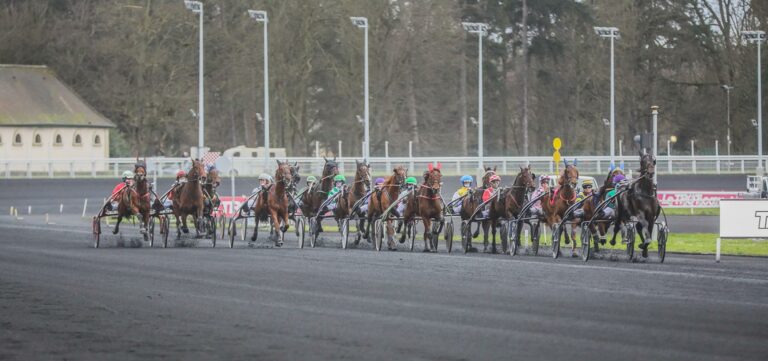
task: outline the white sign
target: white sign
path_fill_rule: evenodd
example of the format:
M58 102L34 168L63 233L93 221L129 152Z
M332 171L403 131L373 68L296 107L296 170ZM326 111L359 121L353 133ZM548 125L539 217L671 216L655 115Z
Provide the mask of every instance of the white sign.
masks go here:
M720 199L720 238L768 238L768 200L742 200Z

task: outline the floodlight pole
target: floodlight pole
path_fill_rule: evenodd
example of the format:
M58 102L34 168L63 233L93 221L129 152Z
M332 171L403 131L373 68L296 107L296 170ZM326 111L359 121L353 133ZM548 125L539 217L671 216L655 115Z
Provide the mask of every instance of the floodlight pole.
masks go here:
M198 141L197 158L201 158L204 145L204 62L204 45L203 26L204 10L202 2L198 1L193 1L185 0L185 6L191 11L199 16L199 68L198 117Z
M478 36L478 167L482 173L484 170L484 141L483 132L484 128L483 117L483 70L482 39L487 29L487 24L483 23L472 23L464 22L462 24L465 30L471 33L476 33Z
M611 168L615 168L615 71L614 48L614 40L619 37L619 30L615 27L594 27L596 34L604 38L610 38L610 98L611 96L610 105L610 152Z
M268 17L266 11L252 10L248 10L248 15L256 21L263 23L263 33L264 39L263 50L264 54L263 71L264 105L264 169L265 173L269 169L270 161L270 150L269 107L269 83L268 60Z
M763 175L764 171L764 163L762 145L762 97L761 74L761 44L766 39L764 31L744 31L742 34L742 38L747 41L757 43L757 112L758 144L758 156L759 164L757 168L757 175Z
M368 48L368 20L364 17L351 17L350 19L355 26L364 29L364 136L363 159L369 159L370 151L369 128L369 81Z

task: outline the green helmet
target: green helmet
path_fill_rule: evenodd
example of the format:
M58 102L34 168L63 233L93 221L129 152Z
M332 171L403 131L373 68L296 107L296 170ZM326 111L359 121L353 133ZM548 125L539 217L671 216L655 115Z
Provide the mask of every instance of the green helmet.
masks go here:
M405 181L406 184L411 184L416 185L417 183L417 181L415 177L407 177Z
M317 180L318 179L314 176L311 175L307 177L306 181L309 182L316 182Z
M340 174L334 176L333 181L336 182L345 182L346 180L345 176Z
M123 179L132 178L134 177L134 173L132 171L128 170L127 170L122 173L122 177Z

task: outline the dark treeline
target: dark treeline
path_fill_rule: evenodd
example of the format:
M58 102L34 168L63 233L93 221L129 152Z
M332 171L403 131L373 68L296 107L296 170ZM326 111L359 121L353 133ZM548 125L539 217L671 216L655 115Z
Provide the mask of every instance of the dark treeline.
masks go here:
M719 139L725 154L726 99L722 84L731 85L731 112L734 154L755 152L755 131L749 120L756 117L756 46L739 40L740 31L768 26L768 1L726 0L350 0L205 0L206 144L219 151L234 145L260 146L264 135L256 114L262 112L262 26L246 16L246 9L268 10L270 47L271 146L287 148L290 156L312 155L315 141L332 151L342 139L346 154L360 154L363 127L355 117L363 112L363 31L350 24L349 16L366 16L369 20L370 82L372 155L383 155L384 141L389 141L391 155L405 155L411 139L417 155L476 155L477 130L470 118L477 115L477 36L463 31L461 21L487 22L491 27L483 50L485 142L487 155L525 155L525 128L529 137L527 152L532 155L551 154L551 137L563 137L566 154L608 154L608 130L601 121L609 116L609 41L595 35L592 26L616 26L622 32L615 49L617 137L627 144L633 135L650 128L650 105L661 106L660 143L664 144L670 135L677 135L679 152L688 151L689 139L698 141L697 153L714 153L714 140ZM113 155L148 154L178 155L196 142L197 123L188 110L197 108L198 20L179 0L3 0L0 4L0 63L46 64L120 128L113 140Z

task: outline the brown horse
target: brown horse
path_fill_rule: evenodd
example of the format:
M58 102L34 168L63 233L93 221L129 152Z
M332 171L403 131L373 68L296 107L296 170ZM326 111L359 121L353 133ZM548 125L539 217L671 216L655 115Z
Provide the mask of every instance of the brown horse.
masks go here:
M540 200L545 217L545 222L552 230L561 221L567 209L576 202L577 195L576 192L579 176L579 172L575 165L564 161L565 167L558 180L558 186L555 191L547 194ZM566 243L570 243L570 237L569 232L563 232L566 239ZM572 245L572 256L576 256L575 251L575 241Z
M135 215L140 216L141 227L140 232L145 235L147 234L147 226L149 222L150 212L150 195L149 184L146 175L146 161L140 161L137 157L137 161L134 168L134 183L131 187L126 187L121 191L117 211L117 222L113 231L113 235L119 233L119 227L123 217L128 217Z
M370 188L371 177L370 174L370 166L366 161L356 161L356 174L353 182L349 188L345 187L342 190L338 200L337 206L334 210L334 216L337 221L350 216L351 209L353 205L365 196ZM355 214L351 215L358 217L357 236L355 240L355 246L359 243L361 236L367 239L367 235L362 232L365 226L365 214L358 209Z
M294 176L292 172L293 167L287 162L282 162L276 159L278 166L275 175L275 184L268 190L266 200L267 210L272 221L275 232L270 235L270 239L274 242L275 246L280 247L283 243L284 235L289 226L288 220L290 197L289 192L294 186Z
M535 176L529 167L520 167L520 171L516 176L511 187L504 187L497 192L498 196L493 198L490 204L490 208L489 217L492 222L492 228L500 227L500 219L512 220L519 217L520 212L525 203L526 195L535 190ZM492 253L496 253L496 247L495 230L492 242Z
M331 160L324 157L325 163L324 165L321 179L310 188L305 191L301 199L301 207L302 215L308 219L316 216L322 203L327 199L328 193L333 187L333 177L338 174L338 168L335 157ZM321 232L320 227L318 227Z
M584 202L582 206L583 213L583 217L581 220L577 220L577 224L589 220L593 218L598 204L605 200L607 193L615 187L611 179L616 172L613 170L609 172L603 184L594 195L592 198ZM593 236L594 244L594 251L599 253L599 246L605 244L608 225L604 222L590 223L590 232Z
M407 168L402 166L398 166L393 169L393 174L386 178L380 189L375 192L370 198L367 218L369 223L366 232L368 234L375 219L382 216L384 211L394 202L397 200L400 190L407 176ZM396 250L395 244L393 240L394 232L391 220L387 220L387 226L388 246L389 250Z
M413 193L408 198L404 212L403 221L406 226L406 230L401 237L401 243L405 240L405 236L410 233L410 227L415 227L415 224L411 224L415 217L420 217L424 226L424 252L437 252L437 238L439 234L443 219L442 208L443 202L440 192L442 185L441 163L435 167L430 163L428 167L428 171L424 173L424 183ZM433 230L432 219L437 222Z
M203 183L205 183L206 179L203 163L197 159L193 159L191 168L187 173L187 182L183 184L174 192L173 205L173 213L176 218L177 228L177 239L180 239L182 230L185 233L189 233L187 222L187 217L191 214L194 218L196 233L196 238L200 238L200 226L205 206L205 198L203 190Z
M634 224L637 233L640 237L642 242L639 246L642 250L642 257L648 258L648 247L652 239L653 228L660 212L660 208L656 192L656 186L653 180L655 173L656 160L653 155L644 151L640 152L640 161L641 167L639 171L640 175L629 183L628 190L617 197L616 220L614 223L614 233L610 244L615 244L615 239L622 225L628 223L633 219L636 220Z
M460 214L462 221L467 221L477 209L477 208L482 202L482 195L485 189L490 188L490 177L496 174L496 168L485 167L485 172L482 178L482 185L475 189L470 190L468 195L463 200ZM482 224L485 234L486 247L487 245L487 239L489 224L488 222L483 221ZM472 237L474 239L479 235L480 225L477 228ZM471 223L467 223L467 232L471 232ZM470 242L469 251L476 252L476 248L472 247Z

